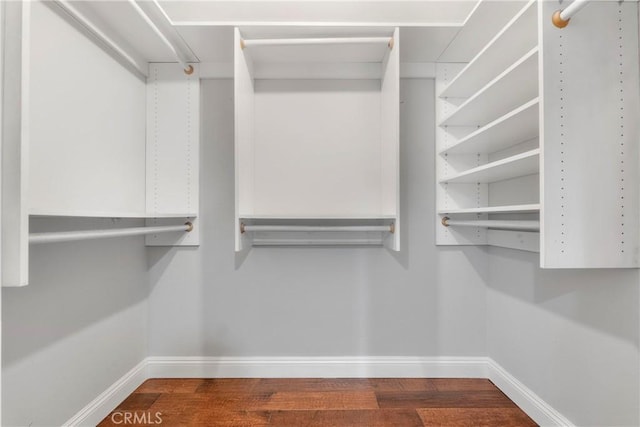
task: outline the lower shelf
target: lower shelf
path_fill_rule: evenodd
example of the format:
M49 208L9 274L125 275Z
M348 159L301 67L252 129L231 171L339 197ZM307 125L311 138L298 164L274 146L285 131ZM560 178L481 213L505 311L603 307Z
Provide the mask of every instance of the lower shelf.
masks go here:
M246 217L240 219L240 233L250 241L252 246L383 246L393 240L396 225L394 217L362 218L300 218Z

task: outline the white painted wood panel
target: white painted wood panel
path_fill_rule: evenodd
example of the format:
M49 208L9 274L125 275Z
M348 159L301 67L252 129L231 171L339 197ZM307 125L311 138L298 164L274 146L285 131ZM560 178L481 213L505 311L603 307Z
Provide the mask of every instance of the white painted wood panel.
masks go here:
M29 130L28 120L30 67L29 45L31 22L31 2L5 2L2 6L4 10L4 24L0 29L2 33L3 70L2 93L2 161L1 168L2 198L0 218L2 222L2 239L1 256L2 286L23 286L28 284L28 258L29 254L28 237L28 206L27 193L29 158L28 158Z
M346 62L355 63L363 63L380 62L385 55L387 48L385 43L372 44L350 43L344 43L342 44L317 44L262 46L247 46L246 48L254 63L287 63L291 62L314 63L342 63Z
M461 138L473 132L473 127L445 127L437 126L436 131L436 153L445 153L435 156L436 192L436 218L435 225L436 244L441 245L477 245L486 244L487 240L486 228L459 228L445 227L440 223L445 211L486 207L488 203L488 185L477 183L458 183L454 184L440 183L441 179L471 168L479 166L486 161L486 157L475 153L450 156L445 152L448 148L456 145ZM461 71L465 64L437 64L435 84L436 94L441 92L446 85ZM436 95L435 100L436 123L440 122L454 111L462 100L441 98ZM465 213L461 219L487 219L486 213Z
M382 65L383 71L381 86L380 122L381 150L380 162L381 168L380 174L381 200L381 212L391 215L396 215L395 232L385 237L385 245L389 248L399 252L400 248L401 227L400 220L400 142L399 138L400 116L399 110L400 106L400 69L399 54L400 48L399 29L395 28L393 49L389 49Z
M480 152L491 153L507 148L515 144L535 138L539 135L539 100L536 98L530 101L459 140L456 144L449 147L442 152L451 154L462 153L476 153Z
M538 232L495 230L488 230L488 245L533 252L540 252L540 232Z
M537 11L535 0L531 0L471 61L444 89L440 95L442 97L449 97L468 98L492 80L496 76L495 71L507 68L537 45Z
M523 205L540 204L540 175L538 173L501 181L489 184L489 206L514 205Z
M524 3L522 0L506 1L489 1L485 0L477 2L470 14L465 19L464 24L459 30L456 36L436 60L441 63L467 63L473 59L478 53L514 16L523 7Z
M438 214L456 214L479 213L529 213L538 212L540 209L540 204L528 204L526 205L514 205L494 206L474 208L459 209L439 210Z
M380 80L256 80L255 85L254 214L331 215L394 214L383 210L381 203L381 160L382 156L380 115L381 111Z
M483 126L532 99L536 97L538 93L537 75L538 71L538 49L534 48L468 99L441 122L440 126Z
M188 212L199 213L199 145L200 83L197 65L194 65L194 72L190 75L185 74L180 66L174 63L150 64L147 86L146 202L146 212L160 214L185 212L184 222ZM186 234L163 234L146 236L147 246L165 246L170 245L193 246L199 244L197 219L193 219L194 231ZM147 225L167 225L177 223L164 219L149 219Z
M145 178L145 84L65 20L41 2L32 2L32 28L29 46L31 59L29 91L29 162L29 207L37 210L75 211L144 211Z
M30 217L67 217L90 218L172 218L193 217L197 217L197 212L170 212L166 213L144 212L128 212L106 211L102 212L94 211L75 211L71 212L67 211L37 210L32 209L28 211Z
M255 116L254 93L253 62L241 48L241 32L236 28L234 34L234 117L235 123L234 128L235 142L234 146L235 178L235 251L240 251L250 246L249 236L240 232L240 222L241 212L253 213L254 183L254 164Z
M548 268L607 268L638 267L639 245L638 185L640 181L638 151L640 117L638 53L638 4L634 2L592 2L570 21L570 25L563 29L553 28L549 16L560 7L558 2L540 2L542 77L541 109L542 125L541 143L542 151L542 225L541 266Z
M490 183L527 175L536 174L539 169L539 149L535 149L526 152L480 166L455 175L442 177L440 183Z

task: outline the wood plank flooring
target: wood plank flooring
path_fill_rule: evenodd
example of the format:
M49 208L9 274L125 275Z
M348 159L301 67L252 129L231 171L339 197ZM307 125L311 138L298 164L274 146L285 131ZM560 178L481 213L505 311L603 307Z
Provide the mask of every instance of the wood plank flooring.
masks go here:
M440 426L537 426L529 417L487 379L402 379L398 378L368 379L257 379L152 379L145 382L100 423L98 427L132 425L260 427L265 426L296 427L318 426L337 427L377 427L388 426L409 427Z

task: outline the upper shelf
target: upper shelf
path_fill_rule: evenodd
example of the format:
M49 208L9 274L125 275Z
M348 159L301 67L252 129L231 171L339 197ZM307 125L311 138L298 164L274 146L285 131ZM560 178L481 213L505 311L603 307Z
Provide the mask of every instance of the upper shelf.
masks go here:
M462 104L441 122L439 126L483 126L526 102L538 96L538 48L536 47L529 52Z
M535 98L521 106L459 140L456 144L441 151L441 154L477 153L479 152L490 153L495 152L534 138L539 135L539 99Z
M197 214L193 212L175 213L155 213L133 212L117 212L113 211L107 212L85 211L77 211L69 212L45 210L35 210L33 209L29 211L29 217L67 217L90 218L138 218L142 219L159 218L196 218Z
M535 1L530 1L505 27L501 32L496 35L478 55L473 59L469 63L441 92L440 97L447 97L468 98L486 84L499 73L531 49L537 45L537 10L535 6Z
M539 160L540 148L532 150L489 163L440 180L441 183L490 183L518 177L534 174L539 172Z
M388 51L394 44L393 35L394 29L384 27L376 31L371 30L365 33L359 31L350 33L343 30L332 33L325 33L321 35L285 32L280 35L272 30L240 29L242 37L240 44L243 50L255 63L373 63L379 63L383 61Z
M485 213L489 214L506 213L535 213L540 211L540 204L528 204L524 205L514 205L496 206L455 209L442 209L437 212L440 214L481 214Z

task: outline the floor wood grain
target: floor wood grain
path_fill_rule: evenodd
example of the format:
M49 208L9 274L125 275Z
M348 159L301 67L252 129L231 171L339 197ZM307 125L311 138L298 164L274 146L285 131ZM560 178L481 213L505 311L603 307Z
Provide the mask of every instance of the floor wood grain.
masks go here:
M99 427L122 425L159 426L260 427L264 426L295 427L325 426L330 427L380 427L387 426L408 427L439 426L537 426L532 420L487 379L472 379L377 378L373 379L254 379L154 379L146 381L100 423Z

